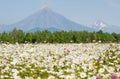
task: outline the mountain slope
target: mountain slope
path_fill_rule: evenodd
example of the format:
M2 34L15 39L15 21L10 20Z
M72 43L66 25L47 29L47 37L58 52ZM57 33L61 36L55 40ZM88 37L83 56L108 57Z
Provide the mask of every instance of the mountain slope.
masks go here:
M5 30L12 30L13 28L25 30L23 31L29 31L36 28L42 29L40 28L45 29L52 28L61 30L70 31L68 30L80 31L84 30L91 31L92 29L83 25L78 24L72 21L67 19L63 16L55 12L54 12L50 9L46 7L44 8L43 8L39 11L36 13L32 15L31 15L23 20L14 24L8 26L10 27Z
M7 27L7 25L3 24L1 24L0 27L0 32L6 31L5 30Z

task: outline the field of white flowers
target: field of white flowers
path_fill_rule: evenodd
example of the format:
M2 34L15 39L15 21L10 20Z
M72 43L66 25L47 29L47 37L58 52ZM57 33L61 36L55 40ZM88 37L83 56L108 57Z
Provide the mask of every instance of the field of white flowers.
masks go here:
M85 44L80 43L82 44L0 44L0 79L119 79L120 75L120 44L99 44L95 43Z

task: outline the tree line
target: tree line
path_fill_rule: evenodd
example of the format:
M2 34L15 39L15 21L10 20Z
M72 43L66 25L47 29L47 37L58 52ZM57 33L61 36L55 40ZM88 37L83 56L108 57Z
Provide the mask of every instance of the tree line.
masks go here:
M13 31L9 32L4 32L0 33L0 43L13 43L13 44L17 42L20 43L89 43L96 42L109 43L113 42L118 43L120 42L120 34L112 33L111 34L106 32L101 31L101 30L97 32L93 32L81 31L61 31L51 32L47 30L34 32L23 32L22 30L18 30L14 29Z

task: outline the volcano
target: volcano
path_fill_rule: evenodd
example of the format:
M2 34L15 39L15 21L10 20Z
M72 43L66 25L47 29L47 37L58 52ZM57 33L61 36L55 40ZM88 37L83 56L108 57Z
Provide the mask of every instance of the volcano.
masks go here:
M43 7L45 8L39 9L41 10L37 12L18 22L11 25L7 26L7 29L4 30L10 31L14 29L14 28L23 30L23 31L27 32L36 31L42 30L57 31L62 31L60 30L68 31L72 30L73 31L82 31L86 30L87 31L91 31L92 29L88 27L77 23L70 20L63 16L58 13L54 12L54 11L47 7Z

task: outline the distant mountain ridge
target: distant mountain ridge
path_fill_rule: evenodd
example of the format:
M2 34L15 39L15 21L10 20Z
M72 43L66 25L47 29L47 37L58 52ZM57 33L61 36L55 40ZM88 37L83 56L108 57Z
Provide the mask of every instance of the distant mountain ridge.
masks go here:
M55 12L49 8L47 7L45 7L41 9L37 12L18 22L10 25L0 25L0 32L4 32L4 31L8 32L13 30L14 28L23 30L23 31L27 32L31 32L40 31L47 30L52 32L57 31L63 31L61 30L68 31L72 31L70 30L75 31L97 31L102 30L102 31L111 33L113 32L120 33L120 27L118 26L110 25L103 21L97 21L94 23L87 26L86 25L82 25L72 21L61 15Z
M2 24L0 26L0 32L6 31L3 29L6 29L8 25Z
M7 26L8 27L4 30L9 31L10 31L14 28L24 30L22 31L26 31L28 32L32 30L36 30L34 29L39 30L37 29L41 30L48 29L48 30L53 28L53 30L57 29L58 30L71 31L69 30L78 31L82 31L84 30L91 31L92 29L86 26L82 25L79 24L72 21L57 13L53 11L49 8L47 7L42 8L40 11L39 11L20 21L14 24Z

